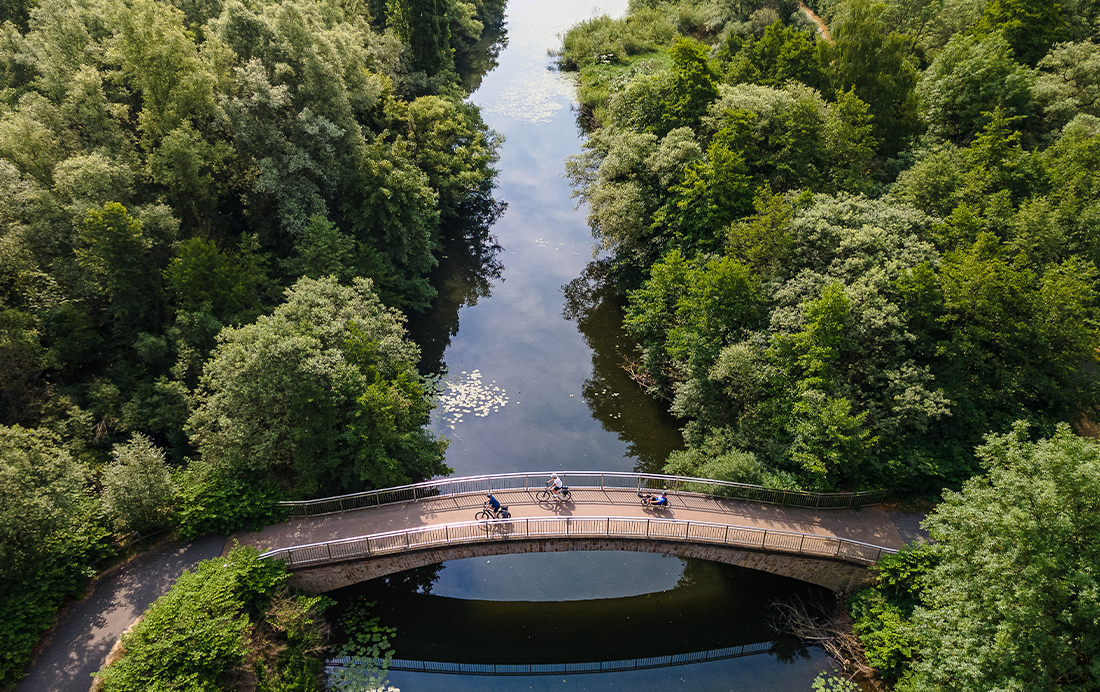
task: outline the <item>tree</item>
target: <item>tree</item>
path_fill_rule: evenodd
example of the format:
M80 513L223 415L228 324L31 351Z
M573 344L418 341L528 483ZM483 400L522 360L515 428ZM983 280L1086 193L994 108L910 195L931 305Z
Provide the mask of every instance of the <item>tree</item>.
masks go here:
M104 470L102 498L105 512L114 519L116 528L121 530L148 533L164 527L170 522L174 503L175 487L162 450L156 447L149 438L136 433L128 443L116 444L112 452L113 462Z
M925 524L933 538L932 549L939 563L927 576L923 607L915 612L915 624L922 651L907 689L985 692L992 689L1073 692L1095 689L1100 683L1100 588L1096 579L1100 564L1100 547L1094 539L1100 530L1100 444L1074 435L1067 424L1060 424L1052 438L1031 442L1026 422L1017 422L1009 433L989 436L977 452L986 473L967 481L960 492L948 492Z
M760 40L750 37L744 41L734 55L729 55L732 41L738 38L735 33L731 33L718 56L719 61L730 60L725 77L728 82L733 84L748 82L778 88L783 87L789 80L795 80L815 89L823 90L827 84L827 78L820 62L820 54L817 49L815 33L795 26L786 27L780 22L775 22L767 28Z
M873 117L875 138L882 143L886 155L897 153L918 128L915 89L918 74L908 53L906 39L889 31L883 22L882 6L873 4L868 0L853 0L844 5L842 13L833 29L834 44L818 43L823 55L822 63L832 65L831 79L834 90L853 90L860 100L867 104Z
M1002 33L1020 62L1033 68L1047 52L1050 47L1064 35L1065 23L1061 16L1061 8L1057 0L991 0L974 30L975 35L983 37L998 31Z
M960 144L967 142L991 121L994 111L1002 109L1008 118L1025 117L1031 114L1035 73L1015 61L1008 43L998 33L980 40L972 36L956 35L936 57L932 64L922 75L917 90L922 117L928 125L930 134Z
M1055 130L1065 125L1080 113L1100 117L1100 46L1087 42L1057 44L1038 62L1039 74L1035 87L1035 99L1047 122L1049 130Z
M448 471L442 462L445 442L423 428L432 405L415 370L419 350L406 339L400 314L383 307L371 290L370 280L356 279L351 286L341 286L333 277L318 279L302 278L288 290L286 302L252 324L224 330L210 361L206 364L187 430L209 468L220 474L274 473L284 479L285 492L294 498L410 483Z
M78 262L88 274L93 291L106 298L106 311L111 317L117 336L126 337L157 318L157 312L162 306L162 283L157 273L148 271L149 250L152 244L143 231L142 223L131 215L123 205L116 202L109 202L101 208L89 211L79 230L82 245L75 249Z
M100 521L98 500L91 491L88 470L60 446L57 436L44 430L0 426L0 494L5 500L0 506L0 582L5 586L0 592L0 614L5 624L0 633L0 685L9 686L22 676L23 668L43 631L53 625L56 611L64 598L82 596L88 578L93 574L92 563L105 553L107 532Z
M689 39L678 38L670 48L669 53L674 65L674 79L672 91L668 101L663 104L665 112L665 120L656 133L662 136L672 129L683 126L694 127L698 125L700 119L706 112L707 106L719 96L716 85L717 78L707 60L707 47Z
M409 48L412 55L412 67L414 71L422 71L430 78L443 71L453 68L453 51L450 45L450 29L447 19L446 2L442 0L388 0L387 5L386 22Z

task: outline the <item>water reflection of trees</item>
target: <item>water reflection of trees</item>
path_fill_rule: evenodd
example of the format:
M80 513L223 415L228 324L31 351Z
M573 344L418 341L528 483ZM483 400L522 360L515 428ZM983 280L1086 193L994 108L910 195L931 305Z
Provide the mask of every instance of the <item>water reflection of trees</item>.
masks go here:
M505 0L481 0L478 15L483 24L483 28L477 41L470 42L456 41L460 45L455 45L454 60L455 68L467 93L472 93L478 89L484 76L498 65L497 59L501 51L507 44L507 35L504 23Z
M661 470L669 453L684 446L676 422L665 406L648 395L632 380L624 368L637 348L622 329L621 303L609 278L606 261L595 261L588 264L582 274L564 287L566 302L564 318L577 321L578 329L592 351L593 373L583 386L583 395L593 415L607 431L613 432L628 445L628 454L637 459L635 470L643 472L657 472Z
M462 307L475 305L480 298L488 297L494 284L502 280L503 266L499 259L501 247L491 232L491 227L504 211L507 203L495 199L487 192L482 195L472 198L462 205L458 217L443 222L440 262L430 276L431 284L438 292L427 313L409 315L408 328L411 337L421 347L420 373L440 373L444 370L443 355L452 338L459 330L458 312Z

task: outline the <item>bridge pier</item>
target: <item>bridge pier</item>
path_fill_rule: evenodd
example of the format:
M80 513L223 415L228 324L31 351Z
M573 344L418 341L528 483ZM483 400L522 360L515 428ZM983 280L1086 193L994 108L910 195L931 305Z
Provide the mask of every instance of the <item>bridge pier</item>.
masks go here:
M291 584L308 591L323 592L414 568L453 560L509 554L578 551L583 550L644 552L706 560L745 567L796 579L828 588L837 592L846 593L869 585L873 578L867 567L836 559L770 552L724 546L646 539L583 537L556 537L532 539L511 539L499 542L470 543L425 549L308 567L292 567Z

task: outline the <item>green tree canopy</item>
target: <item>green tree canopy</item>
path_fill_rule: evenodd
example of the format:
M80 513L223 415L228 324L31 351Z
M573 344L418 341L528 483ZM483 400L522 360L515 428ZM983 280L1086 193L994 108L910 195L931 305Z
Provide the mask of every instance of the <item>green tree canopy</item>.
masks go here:
M449 471L442 462L445 443L423 428L432 405L415 371L419 350L406 339L400 316L380 304L368 280L356 279L351 286L342 286L330 277L316 280L302 277L287 293L287 301L252 324L223 330L211 360L205 365L192 416L187 425L192 442L217 473L273 472L284 478L288 496L300 497L398 485Z
M986 473L967 482L960 493L948 492L926 523L934 542L931 547L939 563L927 576L922 607L915 612L915 625L921 648L913 678L902 689L986 692L993 689L1074 692L1095 689L1100 682L1096 663L1100 654L1100 589L1097 582L1100 554L1095 538L1100 529L1100 447L1092 440L1079 438L1063 423L1051 438L1032 443L1026 423L1020 422L1007 434L990 436L978 452Z

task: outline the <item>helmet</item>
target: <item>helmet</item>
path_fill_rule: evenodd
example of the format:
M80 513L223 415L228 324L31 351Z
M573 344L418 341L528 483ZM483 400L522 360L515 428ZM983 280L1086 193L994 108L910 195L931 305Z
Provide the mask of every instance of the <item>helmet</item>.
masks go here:
M662 491L661 496L663 497L667 496L667 491Z

